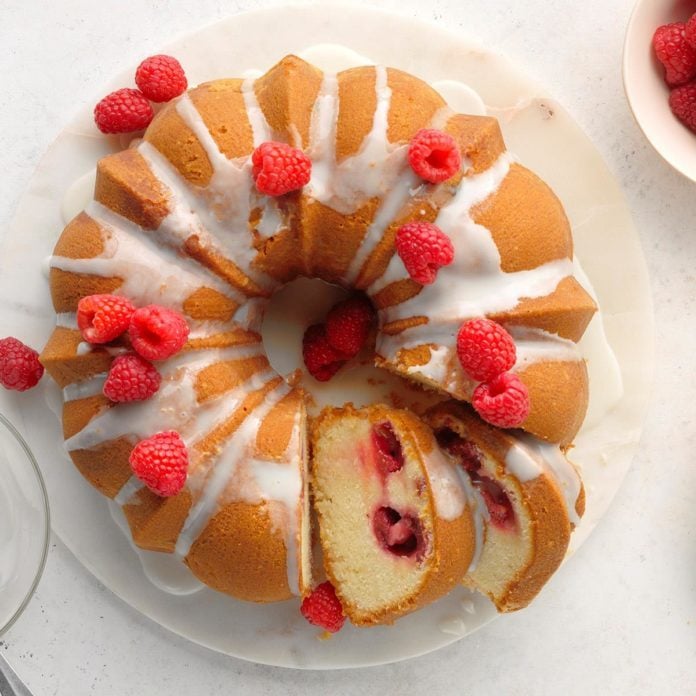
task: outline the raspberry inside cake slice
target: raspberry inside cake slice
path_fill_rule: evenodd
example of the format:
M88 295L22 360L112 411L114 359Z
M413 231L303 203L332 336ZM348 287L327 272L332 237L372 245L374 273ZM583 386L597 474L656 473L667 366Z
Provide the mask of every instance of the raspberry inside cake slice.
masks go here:
M475 542L471 512L454 467L440 452L429 429L410 412L375 405L358 411L352 407L325 410L313 427L313 486L326 572L333 583L347 615L355 625L387 623L444 595L462 579L473 557Z
M563 560L568 547L571 532L584 509L584 493L578 473L557 446L542 443L520 433L500 431L481 421L468 406L454 402L448 402L432 408L424 417L432 427L440 447L458 468L461 476L467 476L478 495L479 511L484 529L481 546L465 578L465 583L488 595L499 611L506 612L524 608L536 596Z

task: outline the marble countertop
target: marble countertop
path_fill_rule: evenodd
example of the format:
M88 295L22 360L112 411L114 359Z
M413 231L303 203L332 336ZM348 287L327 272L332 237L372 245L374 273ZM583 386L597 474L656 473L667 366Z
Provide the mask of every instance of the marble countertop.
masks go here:
M375 4L467 33L514 58L568 108L599 148L628 197L647 257L656 312L657 368L653 403L646 424L641 450L614 504L590 539L569 561L530 608L497 621L454 645L419 659L380 668L332 672L300 672L253 665L207 651L173 635L126 606L84 570L57 538L53 537L46 571L37 593L23 617L0 641L0 651L37 695L200 693L205 694L406 694L428 689L432 694L483 694L692 693L696 682L696 507L692 503L696 482L692 453L696 446L696 400L694 394L696 319L696 186L669 168L650 147L631 118L621 85L620 64L623 33L634 0L600 0L514 3L510 0L387 0ZM144 3L133 0L65 0L50 4L35 0L4 0L0 9L0 66L7 102L0 114L0 236L42 154L79 105L94 102L106 78L153 51L174 36L237 11L272 4L264 1L172 0Z

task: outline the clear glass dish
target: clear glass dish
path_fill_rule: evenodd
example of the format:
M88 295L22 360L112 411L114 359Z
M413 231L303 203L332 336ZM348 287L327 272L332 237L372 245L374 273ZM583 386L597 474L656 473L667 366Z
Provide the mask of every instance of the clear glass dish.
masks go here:
M22 437L7 419L0 414L0 635L7 631L21 614L32 596L42 574L47 555L50 532L49 510L46 489L41 473L30 449Z

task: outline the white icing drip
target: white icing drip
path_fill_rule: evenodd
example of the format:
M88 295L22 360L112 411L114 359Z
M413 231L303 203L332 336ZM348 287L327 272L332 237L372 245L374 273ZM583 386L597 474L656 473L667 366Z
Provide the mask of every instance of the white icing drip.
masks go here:
M56 326L75 330L78 328L77 323L77 318L76 313L67 313L57 313L56 318Z
M485 542L487 525L490 519L490 514L487 506L478 488L474 486L469 476L461 465L454 461L452 465L456 474L465 493L474 523L475 539L475 548L473 556L468 569L468 573L474 571L479 563Z
M63 389L63 399L67 402L101 394L107 377L107 373L102 373L88 379L68 385Z
M140 305L155 303L181 308L183 301L197 290L205 286L214 288L239 302L242 296L232 294L229 287L211 276L202 268L191 262L187 262L172 248L157 244L139 227L96 202L91 202L87 209L88 214L97 221L102 230L103 252L94 258L78 259L56 256L51 258L51 266L68 272L119 278L123 280L118 292Z
M76 355L81 356L88 354L92 351L92 346L90 343L82 341L78 345L76 349Z
M121 507L131 500L131 499L137 492L143 488L144 484L137 478L135 476L131 476L113 499L115 503Z
M388 117L391 99L391 90L388 85L387 68L379 66L375 68L377 103L370 132L365 136L358 152L336 163L336 124L338 113L338 86L334 75L325 75L318 97L313 108L309 154L312 159L312 175L309 183L304 190L305 194L343 214L352 213L371 199L377 197L383 198L393 188L405 165L408 145L394 146L388 142Z
M575 468L568 460L557 445L546 443L530 435L519 434L515 443L511 446L506 455L505 464L508 470L522 482L530 481L544 473L556 482L565 502L569 519L575 526L581 521L574 507L581 489L581 480Z
M265 239L272 237L286 227L285 223L276 201L271 198L266 198L263 204L261 217L256 227L257 233Z
M209 364L220 361L228 361L247 358L252 354L259 354L258 346L235 347L197 351L194 355L183 353L169 360L161 367L162 383L157 393L147 401L121 404L105 409L94 417L83 429L64 442L68 451L91 448L101 443L126 436L139 439L165 429L177 429L185 440L191 436L191 429L198 430L207 410L213 410L208 406L199 407L195 386L198 372Z
M477 92L467 85L455 80L440 80L431 85L445 100L454 112L466 114L484 116L486 115L486 107L483 101Z
M242 84L242 91L248 119L252 130L254 147L257 147L263 143L272 139L271 134L271 130L259 105L254 88L255 77L247 77Z
M219 245L230 259L253 281L267 289L277 286L277 282L251 267L256 255L249 223L250 211L259 206L257 194L253 183L251 157L229 160L220 150L191 99L185 94L177 102L177 111L189 128L193 131L207 155L213 169L213 175L206 188L195 190L176 173L169 162L148 143L141 143L139 150L154 167L153 172L160 180L168 176L178 180L177 184L170 187L178 200L183 199L188 208L197 218L199 229L206 230L202 243Z
M523 298L541 297L553 292L562 279L572 274L572 263L568 258L548 262L530 270L506 273L500 269L500 255L490 232L484 227L473 222L470 209L496 191L509 171L511 156L505 152L489 170L463 179L455 196L441 208L435 222L451 239L455 250L454 263L439 270L437 282L423 288L418 295L400 304L380 311L381 323L417 316L427 317L427 323L412 327L394 336L379 334L376 352L388 359L394 359L399 350L430 343L446 347L451 354L454 349L457 331L464 319L513 309ZM544 359L544 354L575 360L579 357L572 353L569 343L541 332L521 335L521 366L535 359ZM446 376L447 354L437 349L432 353L430 363L411 370L441 383ZM391 283L408 276L400 260L394 256L383 277L369 288L370 295Z
M201 496L191 508L182 528L176 544L176 553L183 557L187 555L194 541L203 530L216 511L221 497L235 474L237 467L250 453L260 424L276 403L288 393L290 388L282 381L278 386L266 395L262 403L250 413L223 446L215 460L214 468L203 484Z
M456 468L442 453L438 447L423 457L427 469L429 481L435 504L437 514L441 519L449 521L457 519L465 511L467 500L465 492L457 475Z
M566 361L577 362L582 357L578 346L572 341L539 329L520 326L506 326L515 343L517 358L513 370L518 372L533 363L544 361Z
M143 571L150 582L163 591L178 596L184 596L193 594L205 588L204 584L197 579L179 557L171 554L141 550L133 543L128 523L122 510L113 501L109 501L109 509L112 517L129 542L131 547L140 560Z

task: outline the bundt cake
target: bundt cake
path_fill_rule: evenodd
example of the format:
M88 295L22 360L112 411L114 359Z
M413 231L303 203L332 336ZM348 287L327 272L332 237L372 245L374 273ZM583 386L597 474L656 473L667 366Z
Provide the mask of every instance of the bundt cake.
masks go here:
M551 190L507 153L496 120L452 113L438 93L415 77L395 69L372 66L328 74L291 55L259 78L224 79L202 84L161 109L139 142L99 161L93 201L63 230L50 263L50 289L58 321L41 360L64 392L64 433L69 454L87 481L122 505L138 546L178 554L205 584L244 599L274 602L305 591L311 584L304 394L270 369L259 332L265 306L276 289L301 275L364 291L378 311L376 364L456 399L470 400L475 383L460 369L455 350L456 329L468 318L486 316L504 325L516 341L517 361L513 369L528 389L530 408L521 428L544 440L569 444L582 423L587 403L587 372L576 345L596 307L572 275L572 237L562 206ZM102 293L125 296L137 306L157 304L183 313L191 332L181 353L163 365L162 387L151 401L116 405L100 391L114 357L130 348L126 338L98 346L84 342L74 316L81 298ZM190 470L184 489L174 497L160 498L131 478L128 453L142 437L167 428L180 432L190 452ZM397 229L412 221L436 223L453 241L454 259L430 286L413 281L394 249ZM254 186L252 152L270 139L302 149L311 162L311 178L301 189L277 196L264 195ZM461 168L445 182L428 184L409 167L409 142L422 128L439 129L452 136L461 153ZM469 531L462 531L461 549L448 560L452 568L427 592L440 593L466 564ZM416 509L429 516L435 538L446 539L427 492ZM427 466L428 455L414 451L405 477ZM408 416L399 415L393 423L397 433ZM433 450L427 435L422 435L424 453ZM371 620L355 608L356 622ZM470 529L464 512L458 526ZM438 546L432 553L450 554Z
M525 607L538 593L560 564L566 553L572 528L578 523L584 511L584 490L578 473L558 447L512 431L501 431L483 422L468 405L450 401L435 406L425 415L425 420L433 429L439 445L479 493L479 514L483 516L484 532L481 545L465 579L467 584L489 596L499 611L507 612Z
M357 410L349 405L342 409L325 409L312 428L312 489L318 520L325 569L336 590L346 614L354 625L387 623L444 595L462 580L471 562L476 545L475 531L465 492L457 478L456 467L443 456L429 428L411 412L377 405Z

